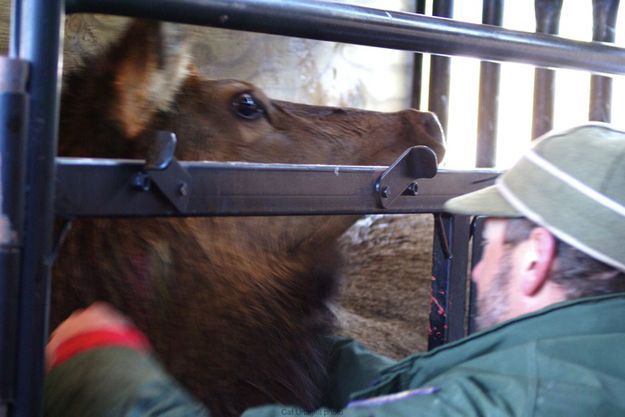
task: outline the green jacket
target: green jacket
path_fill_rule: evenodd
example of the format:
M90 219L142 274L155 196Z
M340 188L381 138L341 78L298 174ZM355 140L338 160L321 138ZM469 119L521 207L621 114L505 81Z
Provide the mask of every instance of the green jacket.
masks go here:
M327 388L326 407L310 414L321 417L339 416L386 417L501 416L598 417L625 416L625 293L558 304L530 315L523 316L494 328L426 353L413 355L391 366L388 359L368 352L355 342L341 339L335 343L331 370L332 384ZM129 350L108 348L85 352L54 369L46 379L45 407L48 416L162 416L207 416L208 412L186 394L148 357ZM269 405L246 410L243 417L304 416L304 410L282 405Z

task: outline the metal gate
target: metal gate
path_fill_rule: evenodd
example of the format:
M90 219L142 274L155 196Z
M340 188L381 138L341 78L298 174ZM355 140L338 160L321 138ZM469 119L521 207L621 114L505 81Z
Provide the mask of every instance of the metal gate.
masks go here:
M594 0L595 42L579 42L552 36L557 30L561 0L536 0L537 34L500 29L503 0L484 0L483 26L434 17L310 0L71 0L14 0L9 57L0 58L0 133L2 209L0 229L0 416L36 416L41 414L44 345L47 338L49 279L53 248L52 225L55 214L69 216L213 216L394 213L434 213L437 219L434 243L433 284L434 304L444 308L432 308L430 348L466 335L468 245L471 225L469 218L442 213L442 205L447 199L491 184L498 173L488 168L494 164L494 127L486 121L495 114L499 67L496 62L523 62L546 68L574 68L593 72L591 120L609 120L610 80L604 75L625 73L625 50L603 43L613 41L617 1ZM481 73L478 158L478 166L486 168L463 171L441 170L432 178L418 179L418 191L385 195L382 181L395 181L405 188L426 172L418 149L397 164L413 164L413 179L399 174L392 167L366 167L203 163L181 162L175 165L189 173L190 191L166 196L136 187L120 193L120 181L145 171L145 161L83 160L56 158L60 78L58 72L63 15L79 12L112 14L381 47L432 54L429 109L437 113L444 126L447 116L444 100L449 84L449 59L445 56L462 55L484 59ZM550 129L553 94L553 70L540 68L536 69L534 135ZM452 0L434 1L434 16L451 17ZM418 0L416 12L423 12L425 1ZM88 202L80 199L87 189L91 193ZM421 70L417 53L415 71ZM280 199L276 199L276 190L281 186ZM480 256L476 246L472 257Z

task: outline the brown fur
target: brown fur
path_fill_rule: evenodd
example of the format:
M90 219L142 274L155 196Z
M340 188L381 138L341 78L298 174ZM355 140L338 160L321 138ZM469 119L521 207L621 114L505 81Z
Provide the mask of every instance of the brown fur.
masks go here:
M325 349L322 336L331 330L332 317L326 305L337 285L335 241L356 218L319 216L313 217L263 218L107 219L77 220L62 250L54 272L52 325L74 310L98 299L108 300L131 316L152 341L167 369L219 416L234 416L249 406L272 402L297 404L311 410L318 406L324 379ZM156 129L172 130L178 137L177 158L183 160L236 160L241 161L342 164L388 164L408 146L423 144L431 146L440 156L444 153L439 125L432 115L411 110L388 114L271 101L252 84L231 80L211 81L200 78L187 66L186 41L173 26L138 21L108 53L87 63L83 70L68 77L63 93L60 154L72 156L143 158L145 146ZM241 119L232 111L231 102L240 93L250 93L264 106L264 116L256 120Z

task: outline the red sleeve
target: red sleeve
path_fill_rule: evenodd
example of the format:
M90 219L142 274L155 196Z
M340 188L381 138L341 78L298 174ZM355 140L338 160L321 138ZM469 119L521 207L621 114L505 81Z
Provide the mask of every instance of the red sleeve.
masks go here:
M57 348L53 356L54 358L50 368L57 366L82 352L101 347L124 347L140 351L150 351L151 347L147 338L138 329L129 326L121 328L117 327L105 328L78 334L62 342Z

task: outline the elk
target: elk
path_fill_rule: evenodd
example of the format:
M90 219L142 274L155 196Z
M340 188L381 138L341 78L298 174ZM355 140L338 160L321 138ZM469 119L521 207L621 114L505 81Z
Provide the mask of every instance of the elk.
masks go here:
M310 410L317 408L322 394L327 357L325 337L332 329L333 317L327 305L336 292L339 258L334 242L358 218L353 216L108 219L77 219L62 247L54 269L51 320L53 326L72 312L97 300L106 300L127 314L149 338L168 371L218 416L237 416L247 407L273 402L299 405ZM389 164L409 146L428 145L441 159L445 143L436 117L431 113L408 110L392 113L381 113L345 108L322 107L271 100L251 83L232 80L207 80L198 75L190 61L188 36L177 26L142 20L133 22L121 38L104 54L88 59L82 68L66 77L62 94L59 154L65 156L143 159L151 138L159 129L177 133L176 159L196 160L367 165Z

